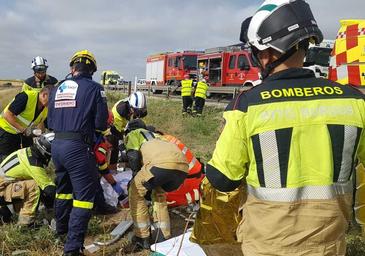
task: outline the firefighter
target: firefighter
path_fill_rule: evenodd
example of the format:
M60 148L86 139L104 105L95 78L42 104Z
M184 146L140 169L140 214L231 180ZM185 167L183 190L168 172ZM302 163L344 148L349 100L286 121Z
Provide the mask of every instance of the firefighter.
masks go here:
M252 18L242 22L241 40L251 45L254 60L261 70L262 84L238 95L227 107L224 113L225 126L217 142L213 155L206 168L206 175L211 185L216 189L223 192L232 191L239 186L245 177L247 182L247 201L242 207L244 216L237 230L238 239L242 244L242 253L248 255L346 255L345 233L351 218L351 208L353 184L350 179L356 156L364 165L365 157L365 139L363 130L365 126L365 111L364 96L357 90L350 86L315 77L311 70L303 69L303 60L310 41L318 44L324 39L308 4L302 0L266 0Z
M32 137L32 130L37 127L44 128L43 123L47 116L48 106L49 87L43 87L40 92L27 90L19 93L15 97L5 108L0 116L0 161L2 160L11 153L21 148L30 146L33 142Z
M128 98L120 100L113 105L112 111L113 117L113 121L111 125L111 130L112 136L109 137L109 140L113 147L112 148L110 163L110 170L116 170L117 168L119 149L118 150L119 140L123 139L124 128L127 124L129 120L137 118L144 118L147 114L147 101L145 95L141 92L138 91L131 94Z
M36 210L40 201L44 203L45 207L49 209L53 208L56 188L54 183L47 174L45 168L47 167L51 157L51 144L54 138L54 133L48 133L36 138L34 145L26 148L20 149L7 157L0 165L0 203L2 206L3 218L8 219L12 215L6 205L13 204L15 210L19 213L18 224L24 226L30 226L34 223Z
M193 99L192 98L193 80L191 79L190 78L188 74L185 74L184 76L184 80L181 80L180 84L181 88L181 93L183 106L182 113L183 115L190 114L191 114L192 110Z
M159 139L157 135L141 127L145 127L144 123L140 119L136 119L129 122L126 131L125 143L126 151L126 157L131 168L134 173L134 176L130 183L128 192L130 209L134 225L134 231L135 237L131 240L137 245L145 249L149 249L150 245L149 241L150 235L150 219L148 207L144 198L151 194L153 210L153 219L157 224L159 237L162 239L167 239L171 236L170 225L170 221L168 213L165 192L175 191L184 181L188 172L188 165L184 155L175 144Z
M205 100L207 97L207 92L209 87L208 82L208 76L205 76L202 80L198 82L196 87L194 96L195 98L193 114L194 115L198 116L198 117L202 115L203 107L204 109Z
M26 79L23 84L22 90L34 90L39 92L43 87L51 85L52 86L56 85L58 81L56 78L47 74L48 65L46 59L40 56L38 56L32 59L31 67L34 73L34 75Z
M64 246L64 255L80 255L83 247L84 240L95 199L98 177L95 158L93 154L93 148L94 136L102 136L101 133L107 129L108 112L105 91L101 85L92 80L92 76L97 69L96 61L94 56L89 50L82 50L75 53L70 60L71 77L62 82L51 94L50 99L48 121L48 127L55 132L55 139L52 145L52 157L56 170L56 183L57 187L55 205L56 229L58 236L68 235Z

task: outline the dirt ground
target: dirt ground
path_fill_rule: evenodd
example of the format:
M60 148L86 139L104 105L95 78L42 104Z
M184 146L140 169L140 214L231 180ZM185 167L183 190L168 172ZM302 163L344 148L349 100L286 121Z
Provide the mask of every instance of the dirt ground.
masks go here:
M109 246L105 247L100 247L98 251L93 253L88 253L85 255L95 255L99 256L104 255L122 255L141 256L145 256L150 255L151 252L147 250L138 250L135 246L131 244L130 240L133 235L132 226L123 236L120 240ZM85 240L85 246L92 244L96 240L102 241L104 237L108 237L108 233L112 230L123 220L130 220L131 218L129 213L129 209L122 209L119 213L102 217L103 229L105 230L104 234L96 236L88 236ZM184 219L190 216L184 209L176 208L180 213L179 215L174 213L170 210L171 232L173 237L181 235L185 230L187 221ZM192 222L189 222L188 227L192 226Z

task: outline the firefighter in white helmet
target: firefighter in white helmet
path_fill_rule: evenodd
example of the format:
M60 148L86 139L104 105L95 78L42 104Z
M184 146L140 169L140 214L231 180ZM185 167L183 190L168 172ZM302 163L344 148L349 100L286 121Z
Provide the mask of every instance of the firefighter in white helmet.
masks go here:
M124 130L128 122L132 119L145 117L147 114L147 100L144 94L139 91L134 92L127 98L120 100L113 105L112 112L113 121L110 125L112 134L108 139L112 146L112 150L110 160L110 170L116 170L116 166L118 159L119 149L118 151L119 140L123 140Z
M48 65L46 59L40 56L38 56L32 59L31 67L32 71L33 69L34 75L28 78L24 81L22 90L34 90L39 91L45 86L54 86L58 81L56 78L47 74Z
M224 113L225 125L217 142L212 158L207 165L206 172L207 178L214 188L223 192L232 191L240 185L244 178L247 182L247 201L242 207L244 217L237 230L237 236L242 245L242 251L245 256L276 255L346 255L345 234L351 219L351 212L353 184L351 178L356 157L361 163L365 163L365 108L364 95L350 86L336 83L328 80L316 78L313 72L302 68L304 57L310 41L319 43L324 39L308 4L302 0L266 0L255 13L252 19L247 19L242 23L241 40L248 43L252 49L253 56L261 70L263 80L262 84L240 94L228 105Z

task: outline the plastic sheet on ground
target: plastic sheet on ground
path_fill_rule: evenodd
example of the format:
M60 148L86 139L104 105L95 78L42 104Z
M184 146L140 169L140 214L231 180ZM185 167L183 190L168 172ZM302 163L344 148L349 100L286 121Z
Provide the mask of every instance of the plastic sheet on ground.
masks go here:
M175 237L174 237L163 242L158 243L151 245L150 249L156 253L152 253L152 255L157 255L161 256L163 255L170 256L174 255L185 256L204 256L206 255L203 250L198 244L190 242L189 238L191 234L191 229L190 229L185 233L184 238L183 238L183 234L179 236ZM182 238L184 239L183 240L181 248L179 254L178 253L180 245Z
M108 204L113 206L117 206L118 202L118 195L113 189L111 185L102 177L100 181L101 185L102 186L105 199ZM118 172L117 174L113 174L114 178L117 182L121 182L121 186L123 190L126 195L128 194L128 188L127 190L128 183L132 178L132 171L129 169L122 171L121 172L118 168Z

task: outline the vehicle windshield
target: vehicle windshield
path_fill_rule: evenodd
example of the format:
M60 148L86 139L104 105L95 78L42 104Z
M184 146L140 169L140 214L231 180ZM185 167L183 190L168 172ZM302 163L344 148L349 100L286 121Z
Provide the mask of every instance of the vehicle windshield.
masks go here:
M314 47L310 48L309 48L307 53L306 58L304 65L305 66L317 65L324 66L329 66L329 62L330 56L332 49L328 48Z
M197 56L184 56L184 69L187 70L196 70L197 68Z
M116 74L110 74L106 76L110 79L116 79L116 80L120 78L120 76Z

